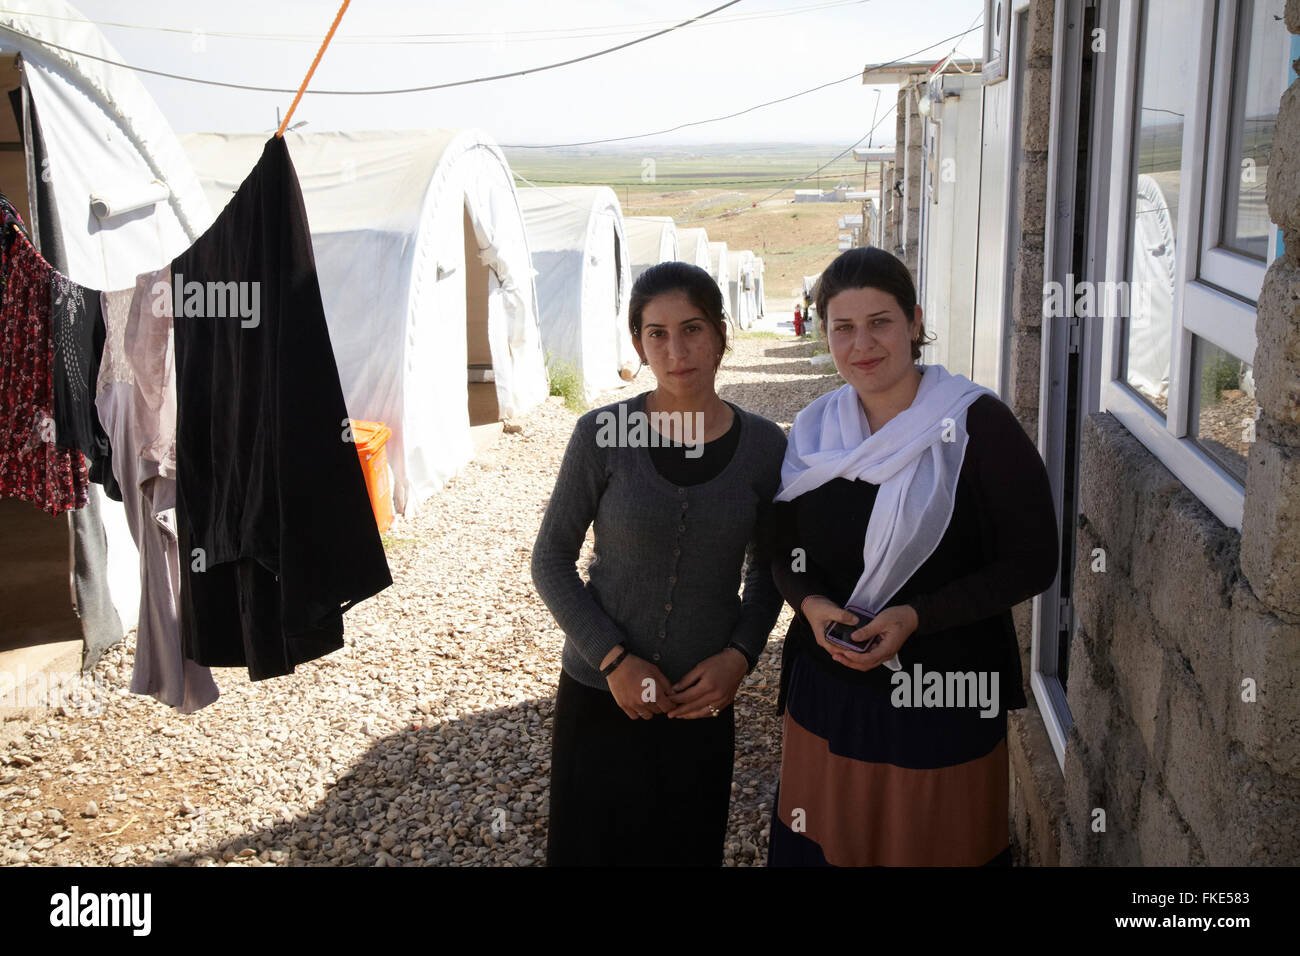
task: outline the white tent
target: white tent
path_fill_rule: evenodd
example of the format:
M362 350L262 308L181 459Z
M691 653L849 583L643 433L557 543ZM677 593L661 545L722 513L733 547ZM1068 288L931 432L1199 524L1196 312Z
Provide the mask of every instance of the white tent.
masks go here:
M629 250L631 266L631 276L633 283L649 266L668 261L675 261L679 258L678 237L674 220L670 217L647 217L624 217L624 228Z
M501 151L481 130L456 130L290 133L285 135L303 191L326 315L349 415L355 419L382 421L394 430L387 447L396 510L408 514L474 456L471 427L515 416L543 401L548 391L528 245L511 171ZM215 209L222 207L256 162L266 138L265 134L193 134L182 139Z
M519 190L536 279L543 343L548 363L554 372L562 367L579 375L588 402L601 391L624 385L640 366L628 328L628 303L631 289L630 264L621 207L610 187L534 187Z
M162 267L191 244L211 217L205 197L173 132L135 73L89 58L122 59L94 25L61 0L7 3L0 15L0 47L11 67L15 52L23 61L22 83L30 90L47 155L41 177L51 185L70 279L94 289L116 289L133 285L136 275ZM46 45L42 41L89 55L81 56Z
M103 62L124 60L93 24L62 0L13 0L0 13L0 74L11 79L5 89L21 84L29 112L34 112L44 156L36 169L30 123L25 143L16 134L0 160L4 192L15 202L36 235L41 225L54 226L59 247L42 250L74 281L94 289L118 289L134 285L136 275L164 267L195 240L211 218L206 199L170 127L135 73ZM97 485L91 486L107 543L106 571L109 594L124 628L136 624L140 596L139 560L122 505L105 498ZM98 534L98 529L78 523L87 517L79 514L73 522L74 534ZM36 195L29 195L29 171L40 178ZM78 575L104 573L83 568L78 557ZM59 520L57 532L67 536L68 522Z
M756 312L756 317L761 320L765 317L765 303L764 282L765 264L762 256L755 256L753 273L755 289L754 293Z
M739 251L728 251L728 283L724 290L727 295L731 308L731 313L740 329L750 329L757 318L754 294L753 253L749 249Z
M735 322L735 316L732 310L729 294L729 285L730 281L728 249L726 242L712 241L708 243L710 260L709 271L721 290L725 309L728 318Z
M709 243L706 229L702 228L679 229L677 233L679 248L678 256L680 260L696 265L709 271L711 267L709 252Z

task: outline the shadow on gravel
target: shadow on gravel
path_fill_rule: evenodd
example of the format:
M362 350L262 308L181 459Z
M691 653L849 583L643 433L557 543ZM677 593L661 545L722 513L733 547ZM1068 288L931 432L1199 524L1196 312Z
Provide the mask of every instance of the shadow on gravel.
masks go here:
M376 740L366 755L336 781L319 804L277 824L197 849L154 860L156 865L251 863L300 866L544 865L554 697L547 697L440 722L418 716L404 730ZM780 723L774 711L782 640L775 633L758 667L737 697L737 745L728 840L728 857L740 865L763 864L767 852L765 830L779 771ZM276 804L266 804L267 814L279 812Z
M763 349L763 355L767 357L773 357L789 359L796 358L807 358L814 354L821 343L819 339L807 338L801 341L797 341L792 338L784 343L773 340L774 344Z
M252 856L283 865L410 865L449 864L528 865L539 862L544 852L553 698L543 698L439 722L416 714L404 730L376 740L363 757L330 786L324 799L312 808L284 822L167 859L167 865L190 863L204 856L220 861L243 861Z

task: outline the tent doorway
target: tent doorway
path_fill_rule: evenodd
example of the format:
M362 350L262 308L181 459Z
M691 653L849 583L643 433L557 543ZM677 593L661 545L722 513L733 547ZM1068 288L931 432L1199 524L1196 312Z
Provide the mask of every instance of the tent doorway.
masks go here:
M463 214L465 296L469 422L471 427L496 424L501 418L497 394L489 336L490 267L482 261L471 216L466 205Z
M0 627L0 675L10 679L0 681L0 715L26 700L26 688L16 686L23 675L35 674L48 666L54 657L67 658L67 670L79 670L83 628L72 607L70 582L69 527L67 516L52 517L23 500L0 500L0 607L7 609ZM26 154L22 135L16 120L12 95L0 104L0 190L13 204L26 223L30 223ZM0 57L0 76L18 77L14 56Z

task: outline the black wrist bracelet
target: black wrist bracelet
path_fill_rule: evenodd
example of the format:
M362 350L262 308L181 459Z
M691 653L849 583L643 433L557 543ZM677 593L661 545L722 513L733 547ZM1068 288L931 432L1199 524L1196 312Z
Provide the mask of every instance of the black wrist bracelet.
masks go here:
M625 647L620 655L606 667L601 670L601 675L608 677L622 662L629 654L629 650Z
M747 650L734 640L728 643L727 648L734 649L741 653L747 663L747 674L753 671L757 664L757 659L751 657Z

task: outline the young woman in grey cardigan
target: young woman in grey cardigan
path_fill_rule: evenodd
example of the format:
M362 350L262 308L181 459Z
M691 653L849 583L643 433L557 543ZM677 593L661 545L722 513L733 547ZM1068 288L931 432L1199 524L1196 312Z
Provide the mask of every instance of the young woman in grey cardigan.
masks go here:
M552 865L718 865L722 862L734 753L733 696L761 653L782 606L766 558L764 522L779 482L786 437L777 425L721 399L715 389L716 372L727 345L721 293L707 271L676 261L649 268L633 288L628 320L639 355L655 374L656 390L586 413L575 426L533 551L531 572L538 591L566 635L554 720L547 864ZM575 566L589 526L595 526L594 555L585 584Z

